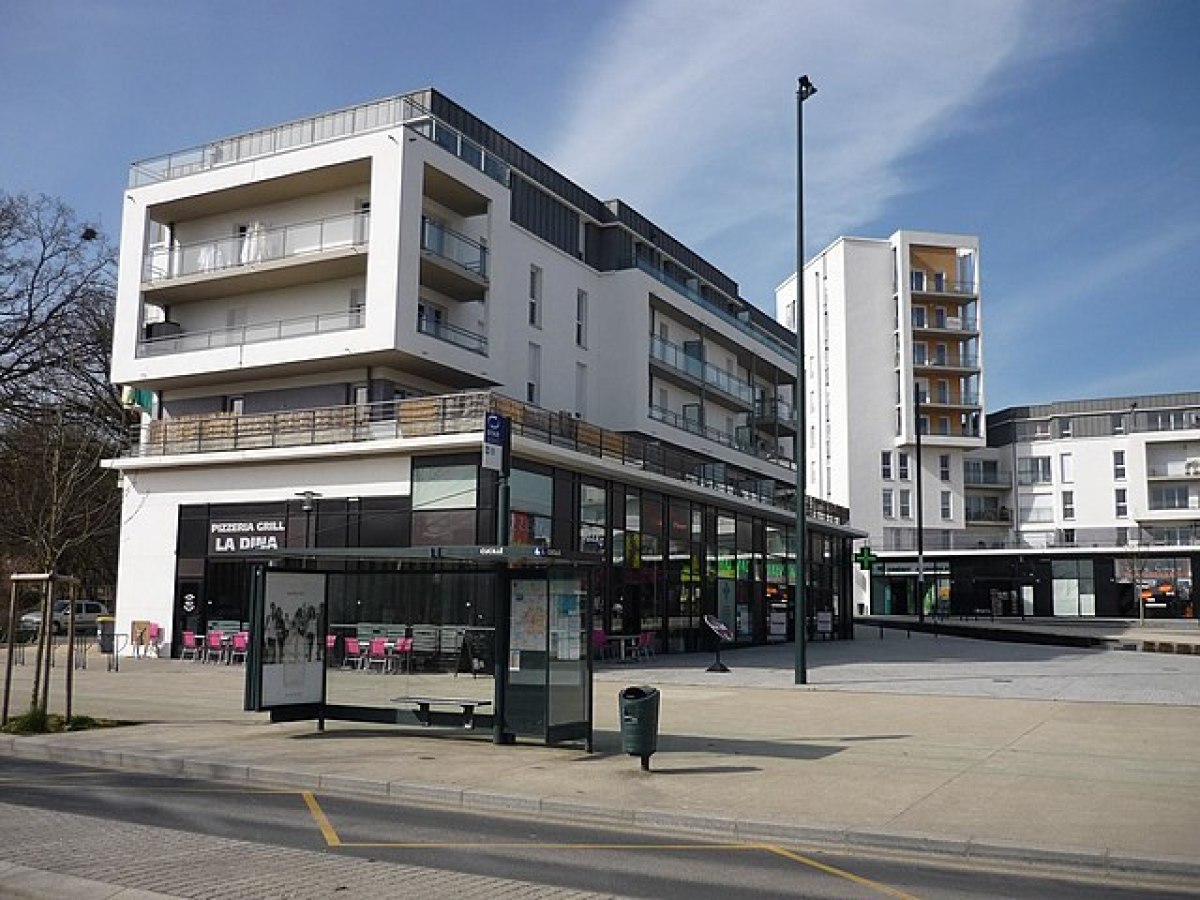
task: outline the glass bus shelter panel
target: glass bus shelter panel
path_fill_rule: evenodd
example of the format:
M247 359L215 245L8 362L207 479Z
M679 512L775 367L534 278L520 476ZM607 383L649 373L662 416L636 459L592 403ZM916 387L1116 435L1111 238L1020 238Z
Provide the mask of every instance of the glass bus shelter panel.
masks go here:
M589 647L588 632L584 627L588 595L586 577L552 578L549 583L550 627L549 667L548 675L549 729L586 721L590 710L589 694L590 674L587 656Z
M510 634L505 723L507 729L518 736L543 738L547 729L547 697L549 645L549 587L545 576L526 578L515 578L510 581Z

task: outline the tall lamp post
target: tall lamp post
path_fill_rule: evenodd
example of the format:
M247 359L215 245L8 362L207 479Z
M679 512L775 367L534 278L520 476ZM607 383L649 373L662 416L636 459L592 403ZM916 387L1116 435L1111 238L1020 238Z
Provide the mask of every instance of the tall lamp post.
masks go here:
M314 500L323 496L318 492L310 490L305 490L294 495L301 499L301 505L305 515L305 529L304 546L307 551L311 544L311 518L314 507Z
M795 602L795 684L807 684L806 643L806 608L805 599L807 575L806 467L806 378L804 324L804 273L803 156L803 103L818 91L805 74L798 79L797 96L796 259L796 300L794 309L796 342L796 384L795 401L797 417L797 435L795 441L796 487L796 573Z
M917 602L919 622L924 623L925 571L924 566L923 490L922 453L922 396L920 382L915 382L914 387L915 431L915 455L916 477L915 482L917 530Z

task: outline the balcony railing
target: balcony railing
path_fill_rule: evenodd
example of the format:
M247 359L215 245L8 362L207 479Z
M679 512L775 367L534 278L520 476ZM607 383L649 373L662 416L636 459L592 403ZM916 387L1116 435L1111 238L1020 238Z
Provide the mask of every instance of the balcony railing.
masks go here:
M650 338L650 353L651 357L678 371L685 373L703 384L711 386L724 393L739 400L748 405L754 402L755 388L747 382L716 366L689 355L681 348L651 333Z
M512 433L529 440L547 443L642 471L777 507L784 512L794 511L794 494L789 493L790 482L779 482L697 454L598 427L584 421L488 392L470 392L368 404L294 410L260 414L214 414L153 421L134 430L126 458L319 445L479 432L481 439L487 412L497 412L511 419ZM806 497L807 517L843 526L849 521L849 510L813 497Z
M785 400L774 398L760 398L755 401L754 414L756 421L760 423L781 422L795 426L796 418L792 406Z
M973 295L977 292L974 281L951 281L933 278L925 278L921 284L914 282L912 286L912 293L924 293L962 295Z
M758 329L729 312L726 305L709 299L695 288L667 274L649 261L639 257L634 262L637 268L719 317L724 321L776 352L782 355L794 365L796 354L794 343L785 342L766 332Z
M1012 481L1011 474L1006 471L994 471L996 472L964 469L964 485L970 487L1002 487L1007 488L1012 487Z
M965 522L970 523L1007 523L1011 521L1011 512L1006 508L974 508L968 507L965 511Z
M499 158L435 117L411 95L400 95L246 133L132 164L128 186L134 187L186 176L232 164L403 125L437 144L505 186L509 181L509 166Z
M419 315L417 322L417 331L421 333L452 344L475 353L486 356L488 352L488 340L487 336L475 333L459 327L441 322L428 317Z
M189 243L175 248L152 248L144 258L143 281L156 282L184 276L225 271L266 262L314 254L337 249L364 245L368 242L369 213L361 212L334 217L267 228L251 225L243 235Z
M739 440L737 436L707 426L702 423L687 418L681 414L652 404L649 409L649 417L689 433L697 435L711 441L787 468L794 468L794 460L780 454L770 447L761 446L752 441Z
M141 357L154 356L274 341L362 328L365 323L365 311L359 310L331 312L224 328L195 331L181 331L146 338L138 342L136 356Z
M923 550L928 551L995 549L1035 550L1058 547L1079 547L1130 548L1131 553L1140 553L1147 547L1194 546L1200 543L1200 528L1164 529L1156 533L1155 529L1124 529L1107 527L1069 529L1050 529L1025 533L1001 526L992 531L976 528L970 530L923 528ZM915 553L918 545L917 528L883 528L883 535L871 535L871 544L875 550Z
M922 320L915 314L912 318L912 326L914 330L931 331L974 332L978 330L977 318L972 317L947 317L940 321L927 318Z
M963 354L958 356L914 358L914 366L918 367L939 368L979 368L979 359L977 354Z
M488 278L488 249L478 242L458 233L431 219L422 218L421 249L449 261L482 278Z

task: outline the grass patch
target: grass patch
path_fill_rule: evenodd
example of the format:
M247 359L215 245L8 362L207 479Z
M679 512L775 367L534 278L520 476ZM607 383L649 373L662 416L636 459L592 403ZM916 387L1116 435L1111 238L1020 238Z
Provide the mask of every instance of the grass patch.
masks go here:
M39 710L30 710L28 712L10 717L9 722L0 729L3 733L21 735L56 733L118 727L128 723L115 720L101 719L80 715L72 716L69 721L63 715L52 713L44 713Z

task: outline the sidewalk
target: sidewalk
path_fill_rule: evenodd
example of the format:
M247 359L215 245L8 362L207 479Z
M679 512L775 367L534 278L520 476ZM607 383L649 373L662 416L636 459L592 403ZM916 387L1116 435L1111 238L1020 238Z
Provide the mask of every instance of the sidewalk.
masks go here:
M1195 854L1200 814L1200 655L1120 652L992 642L861 627L857 641L808 645L809 686L795 687L792 644L724 652L730 674L707 673L710 655L663 656L635 665L601 664L595 682L596 753L528 744L499 748L482 736L336 723L319 735L311 722L271 726L263 716L241 713L242 670L165 660L122 660L119 673L94 665L78 673L76 711L148 722L138 727L31 738L0 737L0 753L275 786L700 833L724 839L945 854L956 858L1071 866L1172 878L1200 887L1200 863ZM663 690L659 748L648 774L620 751L617 694L625 684L655 684ZM27 668L17 667L14 694L18 710L28 697Z

